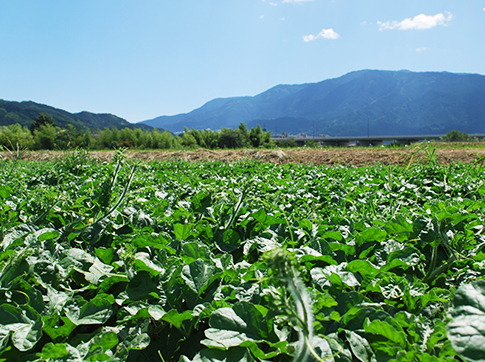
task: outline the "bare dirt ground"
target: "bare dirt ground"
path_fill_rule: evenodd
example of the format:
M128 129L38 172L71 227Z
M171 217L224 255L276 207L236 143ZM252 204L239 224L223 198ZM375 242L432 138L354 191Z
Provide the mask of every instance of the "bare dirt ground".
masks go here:
M293 163L298 163L318 165L352 165L357 167L379 163L384 164L406 165L410 163L426 163L435 158L437 163L446 164L457 162L470 164L485 161L485 148L479 148L474 144L457 146L452 144L446 145L440 144L439 147L410 146L401 148L335 148L313 149L309 148L289 149L279 149L261 150L257 149L223 150L208 150L204 149L177 151L153 151L127 150L125 153L128 159L137 159L145 161L180 160L195 162L208 162L212 161L229 162L235 162L241 160L254 160L278 164ZM69 156L70 152L50 151L24 151L18 155L4 151L0 153L0 160L11 159L17 157L24 160L49 161ZM90 151L88 156L103 161L109 161L115 153L114 151Z

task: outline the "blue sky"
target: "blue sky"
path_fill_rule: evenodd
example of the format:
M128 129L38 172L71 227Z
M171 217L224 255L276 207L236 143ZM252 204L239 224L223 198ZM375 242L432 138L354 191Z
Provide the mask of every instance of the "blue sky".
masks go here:
M300 84L338 77L354 70L369 69L460 72L485 74L485 0L198 0L84 0L80 1L42 0L0 0L0 99L15 101L30 100L74 112L112 113L133 122L190 111L217 97L255 95L279 84Z

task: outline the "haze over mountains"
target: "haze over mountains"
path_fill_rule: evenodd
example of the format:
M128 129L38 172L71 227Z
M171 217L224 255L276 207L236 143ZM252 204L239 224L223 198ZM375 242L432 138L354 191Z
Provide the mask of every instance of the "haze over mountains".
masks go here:
M220 98L209 101L201 107L185 114L158 117L140 123L180 133L185 128L206 129L235 128L243 121L250 128L261 124L264 128L273 133L287 132L293 134L304 132L310 135L314 133L336 136L397 135L443 134L455 129L469 133L485 133L485 76L476 74L459 74L443 72L425 72L362 70L349 73L339 78L325 80L320 82L297 85L279 85L253 97Z

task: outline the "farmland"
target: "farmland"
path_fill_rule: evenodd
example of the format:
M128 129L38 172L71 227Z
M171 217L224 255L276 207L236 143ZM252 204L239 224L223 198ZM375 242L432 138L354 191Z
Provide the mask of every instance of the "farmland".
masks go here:
M198 152L174 153L162 160L146 152L144 162L130 152L114 151L105 157L80 151L56 155L40 162L41 154L32 153L26 159L0 160L0 360L25 361L336 361L479 361L483 356L485 250L485 181L481 149L445 151L469 156L458 160L436 149L422 147L410 151L396 150L395 163L378 158L379 150L355 167L351 161L321 162L288 163L292 152L273 150L234 157L230 163L213 155L193 161Z
M378 163L405 166L410 162L425 163L434 155L436 163L447 165L457 162L471 164L485 157L485 142L469 143L462 142L452 143L437 142L431 143L416 144L409 147L385 148L380 147L368 148L357 147L353 148L300 148L278 149L228 149L212 150L202 149L169 151L165 150L138 150L134 149L126 150L125 154L128 160L157 161L179 160L192 162L203 161L211 161L232 162L246 160L251 160L281 164L292 163L299 163L317 165L341 165L366 166ZM63 158L67 151L47 151L23 151L18 155L13 151L0 152L0 160L15 159L21 159L35 161L51 161ZM93 158L104 161L110 161L117 151L90 151L89 155Z

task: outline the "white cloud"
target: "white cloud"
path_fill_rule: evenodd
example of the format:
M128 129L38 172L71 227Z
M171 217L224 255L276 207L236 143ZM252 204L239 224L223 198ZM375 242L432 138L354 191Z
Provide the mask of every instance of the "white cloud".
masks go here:
M283 0L282 4L283 3L300 3L314 1L312 0Z
M324 29L316 35L306 35L302 37L305 42L309 42L315 40L319 38L330 39L334 40L340 38L340 35L331 28L329 29Z
M425 47L422 47L414 49L417 51L415 52L423 52L431 49L426 47Z
M453 16L450 12L446 15L442 13L439 13L435 15L428 15L422 14L418 15L413 18L407 18L399 22L397 21L377 22L379 25L379 30L391 29L406 30L420 30L429 29L437 26L442 25L446 26L448 22L452 20Z
M278 4L274 2L270 2L269 4L273 6L277 6Z

